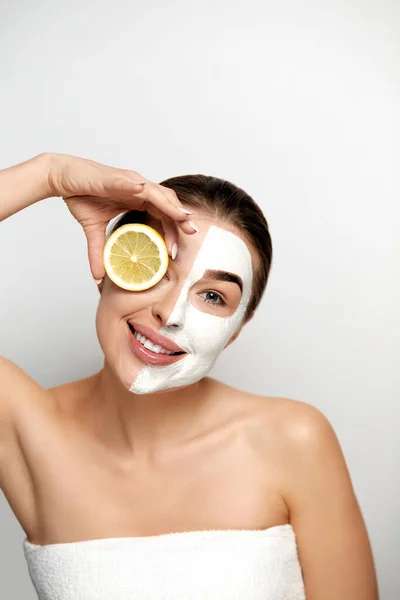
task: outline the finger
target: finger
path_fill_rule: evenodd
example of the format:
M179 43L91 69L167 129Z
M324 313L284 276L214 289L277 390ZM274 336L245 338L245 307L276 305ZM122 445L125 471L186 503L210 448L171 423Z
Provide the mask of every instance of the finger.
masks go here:
M160 186L158 186L149 182L145 187L142 193L137 195L138 199L144 198L147 203L151 203L165 214L177 222L178 226L182 228L182 230L188 233L192 233L191 227L187 225L188 215L183 208L180 207L175 204L161 191Z
M164 236L169 255L175 260L177 254L179 234L177 225L172 219L164 215L161 219L161 221L164 233ZM175 251L174 249L175 244Z
M103 252L105 244L106 224L102 223L100 224L92 225L84 227L85 234L87 238L88 248L88 255L90 267L92 275L95 280L101 280L105 275L105 271L103 261Z
M190 211L183 207L176 194L172 189L154 183L143 179L144 184L141 186L135 182L134 176L138 176L133 172L132 179L122 174L114 175L105 183L104 196L116 200L126 202L126 208L129 210L148 210L148 206L152 205L174 220L184 233L189 234L194 234L198 229L193 228L189 220Z
M146 211L151 215L161 222L161 225L163 229L165 243L167 247L168 253L172 258L172 249L174 244L178 244L179 234L178 228L176 223L174 220L167 216L161 210L148 203Z
M198 229L193 228L190 219L191 211L182 206L182 205L174 190L158 184L157 185L158 188L168 200L185 212L185 214L188 214L188 218L184 221L178 222L177 225L181 228L183 232L187 234L191 234L195 233Z
M199 230L198 226L196 225L197 229L193 228L191 219L190 215L192 214L190 210L183 206L177 195L175 191L165 186L158 184L158 186L168 199L176 205L184 209L188 215L187 221L180 224L181 228L185 233L192 234Z
M138 194L143 191L147 181L137 181L123 177L113 177L105 180L103 184L103 197L108 197L112 198L117 197L122 197L126 198L132 194Z
M176 193L173 189L167 187L160 184L158 184L158 186L161 190L167 197L170 201L174 203L174 204L183 208L185 208L182 204L178 197ZM190 212L188 209L188 213Z
M62 196L64 200L67 200L74 197L86 197L109 198L124 198L125 200L143 191L145 183L136 182L119 177L110 177L101 181L91 182L87 182L87 189L86 193L80 194L76 194L76 192L66 193Z

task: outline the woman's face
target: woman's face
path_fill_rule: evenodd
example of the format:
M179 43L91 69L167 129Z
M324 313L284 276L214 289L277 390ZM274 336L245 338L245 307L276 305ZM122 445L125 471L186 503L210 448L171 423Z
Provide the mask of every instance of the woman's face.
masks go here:
M154 393L192 384L203 378L211 369L221 351L241 327L252 289L253 265L256 259L254 252L232 227L220 223L201 213L190 215L200 229L199 233L188 235L179 230L178 253L176 260L170 260L168 270L163 279L150 289L138 293L118 288L107 276L104 280L96 317L96 328L99 341L107 362L114 374L126 389L137 394ZM163 236L161 223L148 215L145 221ZM174 350L182 354L166 354ZM152 340L157 346L151 346Z

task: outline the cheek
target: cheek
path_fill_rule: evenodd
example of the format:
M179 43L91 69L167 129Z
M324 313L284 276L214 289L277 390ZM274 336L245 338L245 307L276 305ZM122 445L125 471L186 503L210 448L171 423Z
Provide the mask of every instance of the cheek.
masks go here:
M105 302L98 306L96 317L96 330L99 343L108 364L115 376L121 383L125 389L129 391L133 382L142 368L132 357L128 342L128 331L119 315L112 312L110 307Z
M95 322L96 332L100 346L105 354L107 348L107 344L112 336L106 334L111 330L110 316L110 312L107 306L107 302L102 298L99 303L96 314Z
M123 318L125 313L123 311L123 299L111 294L107 294L102 296L97 307L95 323L98 340L104 353L109 352L114 349L117 351L123 325Z
M191 352L196 355L213 357L222 351L226 343L234 333L237 325L235 318L225 317L221 317L204 313L191 306L186 313L183 328L184 342Z

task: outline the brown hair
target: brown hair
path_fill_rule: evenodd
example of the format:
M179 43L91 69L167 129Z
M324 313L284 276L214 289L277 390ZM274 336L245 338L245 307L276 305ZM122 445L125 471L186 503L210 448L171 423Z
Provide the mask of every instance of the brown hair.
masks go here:
M173 177L163 181L159 184L174 190L183 205L206 213L217 220L231 225L240 230L259 255L259 265L255 275L253 289L244 319L248 319L256 309L264 293L272 264L273 252L271 239L268 224L260 208L256 203L245 191L228 181L215 177L198 174ZM113 227L111 233L124 224L134 222L143 222L145 213L134 210L124 214Z

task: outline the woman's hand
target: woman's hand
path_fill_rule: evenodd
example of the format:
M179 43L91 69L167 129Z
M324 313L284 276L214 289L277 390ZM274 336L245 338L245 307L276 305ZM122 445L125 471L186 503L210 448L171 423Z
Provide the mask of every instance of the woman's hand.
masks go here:
M166 187L151 182L145 179L137 172L110 167L90 160L62 154L51 154L48 180L51 196L62 196L70 212L83 228L88 241L88 252L91 271L95 280L101 280L105 274L103 263L103 251L105 243L106 228L110 220L121 213L130 210L140 210L147 211L162 222L168 253L172 254L173 245L178 242L178 226L184 233L191 234L196 231L188 220L189 211L183 208L174 191Z

